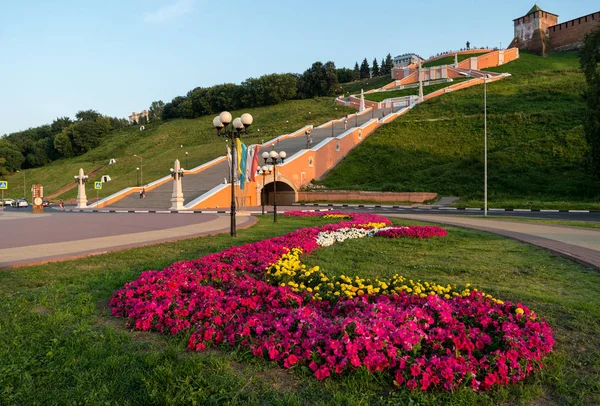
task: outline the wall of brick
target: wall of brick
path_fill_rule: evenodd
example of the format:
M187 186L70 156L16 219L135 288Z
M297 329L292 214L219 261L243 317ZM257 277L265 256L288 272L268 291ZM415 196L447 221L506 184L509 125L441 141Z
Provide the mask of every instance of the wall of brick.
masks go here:
M595 13L549 27L547 32L549 36L549 42L552 49L555 49L577 43L583 40L584 36L596 28L600 22L600 12L595 12Z
M354 201L361 201L385 203L394 202L401 202L422 203L426 201L431 200L437 197L437 193L415 192L380 192L358 191L348 191L328 190L326 191L299 191L297 194L298 201L304 202L327 201L333 202Z

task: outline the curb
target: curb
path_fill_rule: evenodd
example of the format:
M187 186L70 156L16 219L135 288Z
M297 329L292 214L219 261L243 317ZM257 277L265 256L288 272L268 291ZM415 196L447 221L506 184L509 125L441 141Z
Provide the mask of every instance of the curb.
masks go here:
M157 210L121 210L113 209L115 210L91 209L66 209L62 212L83 213L124 213L147 214L230 214L230 210ZM322 212L331 211L331 209L311 209L307 210L301 210L308 212ZM260 215L263 211L249 211L248 213L255 215ZM265 211L265 214L273 214L273 210L269 211ZM282 214L290 210L283 210L277 213L282 213ZM53 208L53 210L60 211L59 209Z
M410 206L388 205L365 205L359 204L355 205L349 204L339 204L296 203L292 204L295 206L328 207L363 208L383 208L400 209L423 210L430 210L434 209L441 210L472 211L484 211L483 208L450 207L442 206ZM514 209L510 208L506 209L502 208L490 208L487 212L537 212L560 213L600 213L600 210L568 210L546 209Z

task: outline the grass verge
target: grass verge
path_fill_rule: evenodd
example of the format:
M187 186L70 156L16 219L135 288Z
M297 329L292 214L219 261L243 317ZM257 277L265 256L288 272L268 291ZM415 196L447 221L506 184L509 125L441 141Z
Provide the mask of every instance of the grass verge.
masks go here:
M450 227L446 238L427 240L398 240L376 239L350 241L319 250L303 260L308 264L320 265L328 272L382 277L398 272L415 279L462 284L469 282L495 296L508 300L521 301L549 319L556 333L557 346L544 371L521 384L479 395L468 390L423 394L406 390L394 391L384 376L360 370L351 375L319 382L307 371L300 369L286 370L241 351L212 350L202 353L185 352L186 337L166 337L151 333L129 332L124 327L124 320L111 317L107 303L113 292L148 269L161 269L175 261L195 258L230 247L232 241L226 234L134 249L76 260L4 271L0 273L0 404L65 404L80 403L103 404L325 404L513 404L517 403L570 404L599 403L600 396L600 274L540 249L490 234ZM270 217L263 217L256 226L239 232L235 245L283 234L301 227L323 224L324 220L317 218L281 218L275 228ZM393 219L395 224L415 224L419 222Z

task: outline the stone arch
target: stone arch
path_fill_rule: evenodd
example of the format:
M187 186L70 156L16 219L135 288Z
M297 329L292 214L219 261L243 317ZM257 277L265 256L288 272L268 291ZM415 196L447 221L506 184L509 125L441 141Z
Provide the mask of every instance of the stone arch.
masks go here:
M284 177L278 178L276 183L277 195L277 205L289 205L296 202L298 198L298 192L296 187L294 184ZM265 200L266 205L273 205L274 199L275 198L274 193L275 186L273 181L266 183L264 187L260 189L260 197L259 201Z

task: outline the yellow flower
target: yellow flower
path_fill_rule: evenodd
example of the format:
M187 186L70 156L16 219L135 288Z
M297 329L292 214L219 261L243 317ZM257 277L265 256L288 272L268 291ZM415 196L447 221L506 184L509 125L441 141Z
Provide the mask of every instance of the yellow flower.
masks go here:
M516 314L523 314L524 312L525 311L521 308L518 308L515 310Z

